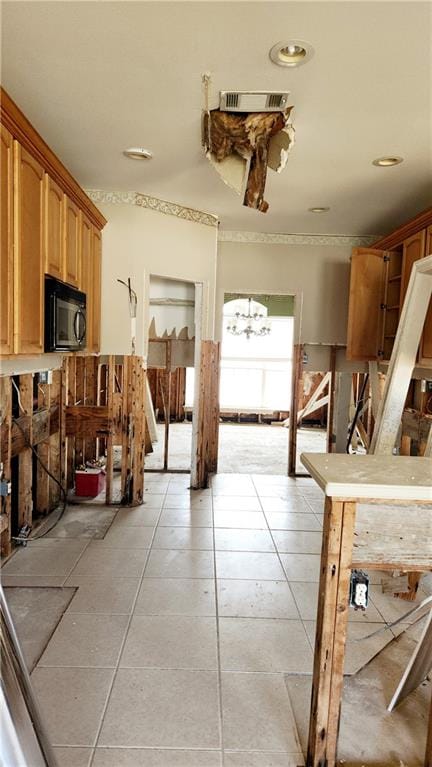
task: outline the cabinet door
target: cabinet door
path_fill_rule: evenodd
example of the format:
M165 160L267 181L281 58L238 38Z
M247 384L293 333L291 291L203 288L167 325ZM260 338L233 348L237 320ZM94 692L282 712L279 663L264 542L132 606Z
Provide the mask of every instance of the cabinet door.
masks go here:
M92 319L93 305L92 250L92 223L84 216L82 217L81 240L81 289L86 295L86 351L92 351L93 340L92 337Z
M64 194L60 187L46 174L45 181L45 273L61 280L63 279L63 238Z
M347 359L365 361L378 359L381 348L381 342L383 331L383 305L385 282L385 264L383 251L365 248L355 248L352 253L351 262L347 348Z
M13 354L13 348L13 139L11 134L1 125L1 190L0 194L1 218L0 280L1 299L0 306L0 354Z
M92 301L93 303L91 320L92 324L91 332L92 346L92 351L97 352L100 350L101 314L101 258L102 254L101 250L102 246L101 236L101 232L93 226L92 229Z
M80 262L80 230L81 224L79 208L64 194L64 261L63 278L66 283L79 288L81 275Z
M414 262L421 258L425 255L425 248L426 234L425 230L421 230L403 242L402 275L400 301L401 310L402 309L405 296Z
M44 170L37 161L14 140L15 168L15 186L14 203L16 208L14 295L14 314L15 352L25 354L43 352L43 245L44 223Z
M431 299L425 321L422 338L420 344L419 363L423 365L432 366L432 299ZM429 226L426 232L426 241L425 256L432 255L432 226Z

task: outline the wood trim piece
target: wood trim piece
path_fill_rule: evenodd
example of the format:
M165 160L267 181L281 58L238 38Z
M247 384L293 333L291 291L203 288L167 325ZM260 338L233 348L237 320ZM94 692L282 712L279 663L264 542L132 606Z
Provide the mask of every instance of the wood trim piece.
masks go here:
M320 571L319 594L309 729L307 763L308 767L334 767L336 761L337 741L338 737L345 648L348 617L348 607L350 576L350 561L353 544L356 506L352 503L326 497Z
M1 173L2 179L1 204L1 271L0 282L1 286L0 345L0 353L4 355L13 353L14 338L13 331L13 306L14 254L14 188L13 184L14 172L14 161L13 138L3 125L1 129L2 159Z
M302 395L303 389L303 367L304 345L295 345L293 356L293 369L290 410L289 415L289 431L288 454L288 472L289 476L296 476L297 448L298 407Z
M33 501L32 496L32 452L29 447L25 447L21 452L18 459L19 463L18 486L18 523L19 529L26 524L32 524ZM32 419L33 407L33 374L26 374L19 377L19 386L20 402L25 414L29 419L28 444L32 445L33 439L33 423Z
M372 247L374 248L387 250L402 244L407 239L420 230L426 228L432 224L432 207L429 207L392 232L373 243Z
M42 166L49 175L78 206L88 217L98 229L102 229L107 222L105 218L75 180L71 174L49 147L5 90L0 87L0 121L10 132L13 136Z
M12 385L10 377L0 377L0 404L2 423L2 429L5 429L6 433L5 441L2 440L0 444L0 455L3 466L3 479L9 483L11 480L11 434L12 412ZM2 522L0 538L0 552L2 556L9 556L11 549L11 494L4 496L0 496L0 518Z

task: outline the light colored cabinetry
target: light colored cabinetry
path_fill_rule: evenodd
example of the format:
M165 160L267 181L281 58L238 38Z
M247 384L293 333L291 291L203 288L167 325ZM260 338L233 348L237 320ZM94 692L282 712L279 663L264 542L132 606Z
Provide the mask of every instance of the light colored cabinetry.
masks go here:
M87 302L86 311L87 322L86 327L86 351L96 353L100 348L100 325L101 303L101 232L95 228L87 218L82 216L82 246L81 253L82 275L81 289L86 293Z
M15 338L14 351L19 354L41 353L43 349L43 269L44 199L44 169L19 143L14 141L14 159L15 165L14 188L15 221L14 244L15 253L14 266L14 334Z
M80 240L81 230L81 220L80 211L77 205L70 200L67 195L64 195L64 277L64 281L77 288L80 288L81 268L80 258L81 252L81 244Z
M391 251L369 248L354 248L351 260L351 269L347 345L347 359L360 361L375 360L389 361L391 355L413 263L427 255L432 248L431 234L432 226L413 233ZM419 350L419 364L432 366L432 302L425 323Z
M92 351L99 351L100 347L101 317L101 268L102 246L102 239L101 232L93 226L92 229L92 278L93 282L92 287L92 303L93 301L91 320L92 327L91 331L92 347Z
M46 174L45 177L45 257L44 264L46 273L60 280L64 280L63 256L64 248L63 244L64 240L64 194L61 188Z
M0 194L1 216L0 224L1 228L0 275L0 353L5 355L13 353L13 279L14 275L13 260L13 139L11 134L1 125L1 132L1 187Z
M349 304L347 351L348 359L365 361L378 359L382 337L383 323L382 306L384 295L384 281L385 275L383 251L364 248L355 248L352 253Z
M87 279L85 291L89 297L91 334L89 351L99 351L100 307L100 231L106 223L105 219L5 91L0 87L1 171L0 335L0 355L23 354L41 354L44 350L44 273L82 290ZM81 261L83 246L92 254L86 263L87 274L82 274Z
M431 298L425 322L423 334L420 346L419 363L423 365L432 366L432 300ZM425 256L432 255L432 224L426 229L426 237Z
M414 262L424 257L425 253L426 230L421 230L404 241L403 246L402 271L402 276L400 300L402 306L408 285L409 279Z

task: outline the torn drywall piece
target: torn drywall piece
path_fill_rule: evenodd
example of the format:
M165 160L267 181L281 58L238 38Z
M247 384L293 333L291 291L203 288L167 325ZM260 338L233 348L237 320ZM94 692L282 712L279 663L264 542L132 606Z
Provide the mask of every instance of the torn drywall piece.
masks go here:
M189 340L189 337L188 326L184 326L180 331L178 334L178 340Z
M264 195L271 139L287 127L292 107L282 112L235 113L218 110L205 112L203 124L203 133L206 142L207 156L213 166L219 165L217 170L226 183L243 196L243 205L266 212L269 204L264 200ZM286 163L286 158L282 153L286 154L293 138L293 129L291 125L292 131L288 130L280 142L280 147L275 145L272 163L276 170L282 169ZM227 163L226 158L239 157L243 162L234 161Z
M271 138L269 144L268 159L267 163L269 168L278 173L280 173L286 166L288 159L288 155L295 143L295 131L294 126L289 122L281 131Z
M246 188L250 165L250 158L246 159L237 154L232 154L219 161L212 152L208 152L207 157L209 161L225 183L238 194L244 197Z
M148 333L149 339L153 339L158 337L156 327L155 318L153 317L150 324Z

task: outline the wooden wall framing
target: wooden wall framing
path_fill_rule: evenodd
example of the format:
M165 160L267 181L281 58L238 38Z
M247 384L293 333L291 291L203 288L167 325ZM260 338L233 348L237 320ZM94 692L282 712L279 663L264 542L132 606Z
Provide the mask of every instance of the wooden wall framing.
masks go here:
M219 389L220 367L220 343L211 341L201 341L200 388L198 415L198 436L196 456L197 467L195 488L207 488L209 473L217 472L219 422Z
M60 482L62 447L61 443L62 375L60 370L52 371L52 382L48 384L39 384L32 374L0 377L0 399L1 439L0 458L3 469L3 481L11 483L11 494L1 497L0 529L1 533L1 553L4 557L10 554L12 539L25 524L32 524L34 511L44 515L57 505L60 497L60 488L33 458L32 447L52 475Z
M65 406L65 426L68 487L73 487L73 472L77 466L105 458L106 484L105 503L113 503L113 477L114 463L113 448L121 445L121 502L127 505L142 504L144 488L145 399L146 377L142 358L137 356L81 357L76 356L65 359L63 370L66 382L67 398Z
M104 357L71 355L65 357L62 368L52 371L51 383L39 383L36 373L0 377L0 457L4 482L11 483L12 493L0 498L0 535L1 555L10 555L13 538L25 524L32 525L36 515L45 515L57 506L61 497L60 483L66 492L74 488L75 470L78 466L101 459L105 460L107 477L105 499L108 504L113 501L113 449L115 445L122 445L121 472L121 500L126 505L137 505L143 502L144 482L145 406L146 374L141 357ZM34 457L32 447L56 481L51 479L42 466Z

